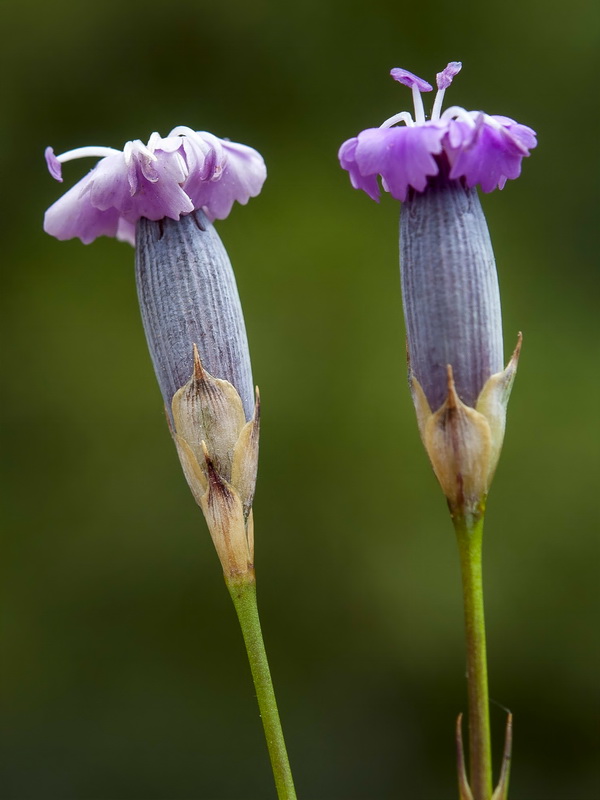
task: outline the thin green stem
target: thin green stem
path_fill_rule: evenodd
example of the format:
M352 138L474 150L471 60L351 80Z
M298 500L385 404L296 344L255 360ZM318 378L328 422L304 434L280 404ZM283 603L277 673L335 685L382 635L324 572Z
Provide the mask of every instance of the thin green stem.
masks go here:
M251 669L278 796L279 800L297 800L277 706L260 624L256 596L256 583L253 575L237 581L232 580L226 581L239 619Z
M461 565L466 635L469 718L470 784L474 800L490 800L492 793L492 773L487 670L482 578L482 552L483 512L473 517L458 517L454 519Z

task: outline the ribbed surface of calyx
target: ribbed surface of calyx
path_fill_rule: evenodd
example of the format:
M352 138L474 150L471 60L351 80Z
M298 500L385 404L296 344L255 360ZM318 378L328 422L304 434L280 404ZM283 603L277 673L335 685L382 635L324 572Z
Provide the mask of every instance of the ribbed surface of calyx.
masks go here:
M246 420L252 419L254 408L254 394L249 350L242 311L234 275L227 253L213 226L201 211L196 211L178 220L164 219L157 222L141 219L136 228L136 280L143 323L153 364L167 410L172 421L171 403L174 394L189 381L194 369L193 345L197 346L204 368L214 377L228 381L236 388L241 398Z
M444 170L439 175L430 179L424 193L413 192L402 205L400 225L400 260L403 299L411 371L422 387L432 411L436 411L446 400L448 389L447 366L451 365L458 397L468 406L475 406L479 393L490 376L503 370L503 348L500 297L494 256L488 230L476 189L468 189L458 181L449 181Z

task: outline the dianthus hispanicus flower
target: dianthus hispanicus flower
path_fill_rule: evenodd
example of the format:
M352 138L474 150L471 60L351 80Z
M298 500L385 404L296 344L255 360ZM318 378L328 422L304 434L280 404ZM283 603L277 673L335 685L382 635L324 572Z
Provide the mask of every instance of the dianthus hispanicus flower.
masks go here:
M264 162L259 153L250 147L178 126L164 139L154 132L146 145L138 140L127 143L122 151L99 147L85 147L56 156L50 147L45 153L49 171L59 181L63 162L88 156L101 158L94 168L47 211L43 228L60 240L78 237L86 244L103 234L135 244L136 279L142 319L152 360L164 402L170 428L190 490L204 513L226 576L232 580L252 573L253 555L252 503L257 471L259 423L259 404L255 403L249 350L241 305L231 262L211 221L227 217L235 201L243 204L259 193L267 174Z
M461 62L451 62L437 77L437 91L429 120L426 116L421 93L432 91L432 85L403 69L392 69L392 77L413 90L414 116L405 111L391 117L378 128L367 129L343 144L339 152L340 165L349 172L352 185L379 201L379 177L384 190L403 203L400 220L400 264L412 393L423 441L451 507L465 513L475 513L486 496L500 452L504 431L506 406L517 363L516 355L504 371L500 298L494 256L486 223L475 186L488 193L520 175L522 161L537 144L534 130L511 119L454 106L442 111L444 94L461 68Z
M266 177L266 167L260 154L251 147L219 138L210 133L180 126L173 129L165 139L154 132L146 145L140 140L127 142L122 151L107 147L82 147L56 156L50 146L46 151L46 159L50 173L57 181L62 181L62 164L75 159L93 157L101 159L89 173L47 210L43 230L59 239L80 238L86 245L101 235L111 236L135 244L135 224L143 218L155 221L167 218L177 220L197 209L202 209L210 221L227 218L235 201L244 204L259 194Z

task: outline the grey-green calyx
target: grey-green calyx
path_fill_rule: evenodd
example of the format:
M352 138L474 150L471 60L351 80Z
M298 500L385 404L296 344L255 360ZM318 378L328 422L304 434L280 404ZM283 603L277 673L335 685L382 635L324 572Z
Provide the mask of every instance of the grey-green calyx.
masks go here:
M253 418L254 396L250 358L243 316L234 274L226 251L213 226L201 211L196 211L178 220L164 219L157 222L143 219L138 222L136 232L136 280L143 324L156 375L170 420L173 424L171 405L173 396L190 378L194 368L193 345L197 346L204 367L214 377L228 381L236 388L241 398L246 420Z
M447 368L451 365L457 395L467 405L473 407L488 377L503 370L503 346L500 297L494 256L486 222L476 190L467 188L461 181L448 179L446 170L441 170L440 175L430 178L425 192L411 194L402 206L400 228L400 258L403 300L411 371L421 386L433 412L446 401L448 389Z

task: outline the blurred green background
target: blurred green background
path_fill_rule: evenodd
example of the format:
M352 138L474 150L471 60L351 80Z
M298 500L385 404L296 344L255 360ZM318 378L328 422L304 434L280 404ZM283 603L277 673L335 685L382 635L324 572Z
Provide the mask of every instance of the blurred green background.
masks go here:
M379 206L351 188L335 157L341 141L411 105L410 93L387 76L391 67L403 66L430 80L450 59L464 62L446 102L511 116L539 131L539 149L525 162L522 179L483 199L500 270L507 356L522 329L525 347L511 404L506 444L488 506L485 567L493 726L498 767L506 705L516 715L511 800L596 800L598 796L598 507L598 229L597 6L578 0L560 6L536 0L478 3L309 0L288 6L269 0L174 4L107 0L101 5L60 1L7 3L2 6L2 376L4 477L2 794L8 800L264 800L275 797L254 696L236 619L204 523L181 474L166 425L139 318L130 247L112 240L59 243L42 233L43 212L64 190L46 174L42 150L49 143L59 152L89 143L113 146L182 124L254 145L265 157L270 173L261 196L217 225L236 270L263 407L260 478L255 508L259 594L264 630L301 800L444 800L456 797L453 734L455 716L466 707L462 619L457 553L445 505L419 441L405 378L404 339L397 261L397 203L386 197ZM65 189L94 164L88 160L65 166Z

